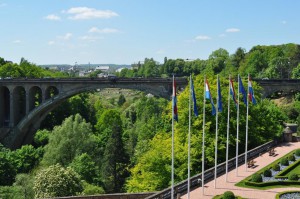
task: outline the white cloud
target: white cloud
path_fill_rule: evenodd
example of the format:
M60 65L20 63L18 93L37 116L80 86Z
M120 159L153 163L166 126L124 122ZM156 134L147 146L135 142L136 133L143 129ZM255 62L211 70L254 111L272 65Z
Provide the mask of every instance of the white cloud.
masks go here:
M50 15L46 16L45 19L50 20L58 21L62 19L58 16L53 14Z
M226 29L226 32L232 33L236 32L240 32L240 29L236 28L230 28Z
M54 41L50 41L49 40L48 45L54 45L56 43Z
M83 7L73 7L66 11L61 11L64 13L66 13L71 15L73 15L69 17L69 19L76 20L82 20L98 18L109 18L119 16L117 13L110 10L98 10L93 8Z
M15 40L12 42L16 44L21 43L21 40Z
M101 37L96 37L85 35L87 36L83 36L78 39L80 39L85 41L94 42L100 39L104 39Z
M96 28L98 27L93 27L87 32L94 33L113 33L120 32L116 29L108 28L100 29Z
M63 36L58 36L59 39L68 40L72 37L72 33L67 33Z
M198 35L198 37L197 35L195 39L198 40L210 40L211 38L211 37L204 35Z

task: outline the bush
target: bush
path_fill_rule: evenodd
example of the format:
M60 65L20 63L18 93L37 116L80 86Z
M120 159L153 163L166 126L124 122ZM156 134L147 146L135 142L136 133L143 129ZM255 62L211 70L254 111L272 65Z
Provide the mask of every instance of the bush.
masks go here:
M296 156L300 156L300 149L297 149L295 153Z
M288 176L288 180L294 181L298 181L298 179L299 179L297 174L293 173L292 173Z
M39 171L35 177L34 186L35 197L38 198L55 197L68 196L72 196L83 191L83 189L79 178L77 173L73 171L70 167L66 169L58 164L57 164L44 169Z
M225 191L222 198L225 199L235 199L235 197L234 193L230 191L226 191L226 193Z
M84 189L82 193L82 195L90 195L103 194L105 193L104 189L101 187L96 186L91 184L89 184L85 182L83 184Z
M280 165L287 166L289 165L289 162L287 158L282 158L280 162L282 164Z
M268 169L264 171L263 175L266 177L271 177L272 176L272 172Z
M252 175L252 177L251 181L254 182L262 182L262 176L261 175L256 173L257 174Z
M295 157L292 153L288 158L289 161L295 161Z
M276 171L280 171L280 166L278 164L274 164L272 167L273 170Z
M12 163L4 153L0 153L0 186L11 186L15 180L16 175L16 171Z

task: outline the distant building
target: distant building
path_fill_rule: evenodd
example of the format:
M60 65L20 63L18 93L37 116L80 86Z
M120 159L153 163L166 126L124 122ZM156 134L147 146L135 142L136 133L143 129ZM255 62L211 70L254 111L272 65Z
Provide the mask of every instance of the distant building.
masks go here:
M104 73L105 72L109 72L107 71L111 68L108 66L98 66L94 69L96 70L100 70Z

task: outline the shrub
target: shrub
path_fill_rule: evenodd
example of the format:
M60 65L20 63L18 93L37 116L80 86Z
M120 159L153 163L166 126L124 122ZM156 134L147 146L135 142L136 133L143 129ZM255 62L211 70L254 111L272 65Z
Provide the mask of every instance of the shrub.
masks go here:
M289 165L288 159L286 158L282 158L280 162L282 164L280 165L287 166Z
M69 167L65 169L65 168L58 164L56 164L44 169L39 171L36 176L35 178L34 187L35 197L38 198L55 197L68 196L72 196L83 191L82 185L77 173L75 172Z
M280 171L280 166L278 164L274 164L272 167L273 170L276 171Z
M272 176L272 172L268 169L264 171L263 175L266 177L271 177Z
M222 198L225 199L235 199L235 197L234 193L230 191L226 191L226 193L225 191Z
M296 156L300 156L300 149L297 149L295 153Z
M295 157L292 153L288 158L289 161L295 161Z
M288 180L294 181L298 181L298 179L299 179L297 174L293 173L292 173L288 176Z
M261 175L256 173L257 174L252 175L252 177L251 181L254 182L262 182L262 176Z

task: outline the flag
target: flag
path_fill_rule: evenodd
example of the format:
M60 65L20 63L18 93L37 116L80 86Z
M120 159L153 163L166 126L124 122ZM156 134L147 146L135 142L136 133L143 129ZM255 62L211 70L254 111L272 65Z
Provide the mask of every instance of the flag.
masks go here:
M212 106L212 115L215 115L216 113L216 111L213 100L211 96L210 89L207 79L205 81L205 89L206 87L205 92L205 98L210 100L210 102Z
M243 97L244 104L247 104L247 95L245 90L241 79L239 75L239 92L242 93Z
M249 101L250 101L255 105L256 104L256 100L254 96L254 93L251 80L250 75L248 78L248 93Z
M222 98L220 84L219 76L217 80L218 90L218 100L217 98L218 102L217 100L218 110L220 112L222 112Z
M193 104L194 112L195 116L198 116L198 112L196 103L196 99L193 83L192 78L190 79L191 81L191 91L193 100Z
M174 79L174 76L173 78L173 97L172 95L173 99L173 105L172 103L173 107L173 119L177 121L178 123L178 118L177 105L176 90L176 83Z
M236 107L237 107L238 103L236 99L236 96L233 83L233 81L230 77L230 95L231 95Z

